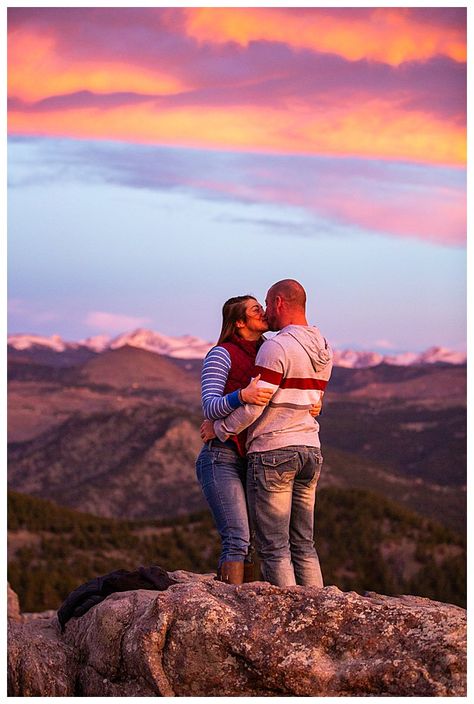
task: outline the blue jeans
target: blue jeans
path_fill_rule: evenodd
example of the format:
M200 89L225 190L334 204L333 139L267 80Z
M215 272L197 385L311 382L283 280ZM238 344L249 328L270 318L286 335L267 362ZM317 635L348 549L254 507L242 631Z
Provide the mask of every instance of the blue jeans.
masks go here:
M263 452L248 453L247 493L251 520L255 534L257 548L260 556L262 573L265 580L278 586L305 585L324 586L318 556L313 541L316 487L320 474L323 460L320 449L306 446L291 446Z
M197 476L210 509L222 542L222 549L219 561L219 566L225 561L244 561L249 559L250 533L245 489L247 464L246 459L241 457L234 448L232 441L223 443L218 440L211 440L208 444L204 445L196 461L196 470Z

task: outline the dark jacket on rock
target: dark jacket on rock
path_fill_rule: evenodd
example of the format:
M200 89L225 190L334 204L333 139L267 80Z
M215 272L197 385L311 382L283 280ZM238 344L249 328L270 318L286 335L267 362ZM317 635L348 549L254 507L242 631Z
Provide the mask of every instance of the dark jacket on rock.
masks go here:
M82 585L69 594L57 612L58 619L62 630L69 619L73 617L80 617L92 607L99 603L112 593L140 589L156 590L163 591L177 582L168 576L167 572L156 564L149 567L141 567L134 571L117 570L103 576L97 577Z

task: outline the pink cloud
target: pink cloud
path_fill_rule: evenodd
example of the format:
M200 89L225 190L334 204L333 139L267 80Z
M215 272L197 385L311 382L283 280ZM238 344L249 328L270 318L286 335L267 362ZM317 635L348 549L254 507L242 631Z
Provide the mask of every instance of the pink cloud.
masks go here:
M246 177L239 181L240 185L207 181L208 187L238 199L288 205L305 209L317 217L342 226L400 237L414 238L448 246L465 246L467 229L466 216L466 194L463 187L429 182L421 171L418 183L411 174L404 180L403 165L398 172L398 179L394 178L393 164L380 165L364 175L362 166L358 177L351 173L351 167L345 173L342 162L327 160L324 171L319 167L312 172L305 168L298 173L296 169L278 168L278 164L271 172L250 168Z
M29 178L34 178L34 163L48 167L48 173L63 179L64 165L80 180L95 179L128 187L156 190L183 189L197 197L226 200L230 202L273 205L306 211L305 233L314 233L341 228L347 231L357 229L389 236L412 238L447 246L464 246L466 239L466 176L465 169L417 165L379 160L309 157L239 153L222 153L203 150L168 149L115 144L104 145L98 142L61 142L59 149L53 141L31 140L28 147L32 160ZM264 215L277 228L285 227L285 217L278 223L277 213Z
M438 243L459 246L465 245L466 237L466 200L465 193L454 189L437 187L427 190L419 189L391 191L388 198L383 188L370 190L364 187L341 198L341 193L325 193L323 201L316 197L309 207L343 223L355 225L368 230L404 237L413 237Z
M91 311L86 316L84 322L90 327L113 333L142 326L151 322L150 318L144 317L138 317L98 311Z

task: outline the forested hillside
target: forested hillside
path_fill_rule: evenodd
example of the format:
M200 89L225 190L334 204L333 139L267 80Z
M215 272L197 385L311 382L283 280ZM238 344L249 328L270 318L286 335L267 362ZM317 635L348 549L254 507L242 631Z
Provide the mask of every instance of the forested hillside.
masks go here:
M9 491L8 498L9 556L8 575L13 588L19 595L22 611L37 611L57 608L68 593L83 582L117 568L134 569L139 565L158 564L169 571L181 569L204 573L214 571L219 552L219 544L211 518L207 511L168 521L137 521L100 518L57 506L51 502ZM316 540L326 584L334 584L344 590L377 591L386 594L411 593L464 606L466 601L465 544L459 535L442 526L418 516L379 496L366 491L328 488L319 492L316 513Z

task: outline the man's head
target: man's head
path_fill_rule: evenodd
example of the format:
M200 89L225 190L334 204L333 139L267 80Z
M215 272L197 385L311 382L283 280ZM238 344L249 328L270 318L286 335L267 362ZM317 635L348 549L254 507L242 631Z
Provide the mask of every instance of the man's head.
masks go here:
M302 285L294 279L284 279L272 285L268 291L266 298L266 317L270 330L279 330L290 324L296 324L307 325L305 312L306 302L306 294Z

